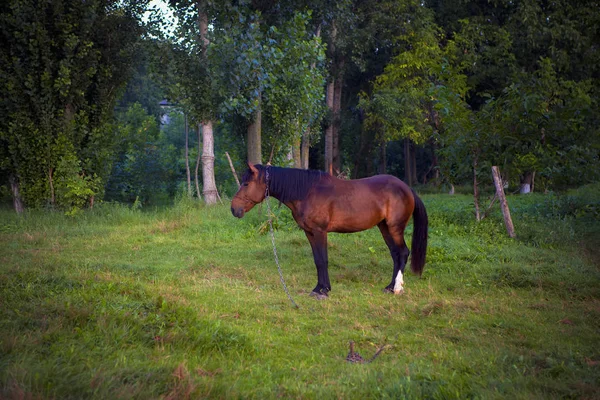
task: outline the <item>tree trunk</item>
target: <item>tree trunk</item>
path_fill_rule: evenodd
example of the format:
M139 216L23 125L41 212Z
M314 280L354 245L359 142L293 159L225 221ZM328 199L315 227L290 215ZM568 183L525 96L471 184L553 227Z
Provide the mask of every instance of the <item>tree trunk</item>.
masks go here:
M332 80L327 84L326 99L326 105L330 112L331 120L328 125L325 131L325 171L332 175L333 175L333 114L334 92L334 81Z
M532 171L525 171L522 176L521 174L520 181L520 191L519 189L520 194L527 194L532 192L533 190L533 184L534 172Z
M473 187L474 201L476 221L481 221L481 216L479 204L479 196L477 176L478 159L477 155L474 156L473 165Z
M188 119L187 115L184 116L185 126L184 130L185 132L185 157L186 175L187 179L188 197L192 198L191 179L191 175L189 161L189 132Z
M406 184L412 187L413 183L412 176L413 178L412 168L411 145L410 139L405 137L404 142L404 160L405 174L404 179Z
M210 43L207 35L208 31L208 15L206 11L206 4L207 0L200 0L196 3L198 14L198 24L202 49L203 50L202 57L204 59L206 59L206 51L209 44Z
M340 61L335 69L338 75L335 80L333 92L333 115L332 138L332 168L336 174L341 171L340 142L341 109L342 87L343 80L341 76L343 65L343 61Z
M358 145L353 152L354 153L353 158L354 164L352 174L352 179L356 179L365 176L371 176L371 171L372 167L371 156L373 153L373 146L375 141L372 135L372 129L365 128L364 120L365 120L365 110L359 110L360 134L358 141Z
M294 150L293 145L291 146L289 146L287 154L285 160L286 158L286 166L293 166L294 164Z
M439 186L440 182L439 181L439 172L438 163L435 144L432 139L430 146L431 146L431 150L432 162L428 172L425 175L424 179L424 183L428 182L427 181L427 177L432 170L433 172L433 179L435 186Z
M329 82L327 83L326 92L326 105L329 111L330 120L325 132L325 171L332 175L333 175L334 149L334 139L335 111L334 107L335 97L336 64L335 62L337 29L335 19L331 25L331 29L330 40L328 48L328 57L330 61Z
M509 209L508 204L504 192L501 176L499 170L497 166L492 166L492 172L495 186L496 190L496 194L500 202L501 206L502 213L504 218L505 224L509 237L515 238L516 236Z
M248 127L247 134L247 148L248 162L255 164L262 164L261 135L261 111L259 107L255 115L254 121L252 121Z
M379 173L382 174L386 174L387 172L387 159L386 144L388 144L384 141L380 146L380 160Z
M293 158L293 162L294 168L302 168L301 145L301 138L296 136L293 140L292 150Z
M206 205L216 204L219 197L215 182L214 163L215 159L214 154L214 144L213 123L210 119L201 122L202 138L202 152L203 194ZM207 62L206 56L207 48L209 44L209 40L207 35L208 29L208 16L206 10L206 0L201 0L197 2L198 12L198 22L200 34L200 38L203 52L202 55L204 62ZM200 141L200 132L198 132L199 139ZM199 191L198 183L197 190Z
M53 182L53 175L54 171L52 167L50 167L48 173L49 184L50 190L50 202L53 207L55 204L55 190Z
M202 142L201 138L202 132L201 134L202 128L200 124L199 124L197 128L197 135L198 145L196 162L195 171L195 180L196 192L198 199L201 199L201 194L199 186L199 167L201 160L201 146Z
M214 144L213 125L212 121L204 121L202 124L202 134L203 150L202 154L203 174L203 194L205 202L208 205L216 204L218 200L218 192L216 186L214 171Z
M411 180L413 183L413 185L418 183L417 171L416 164L416 149L415 145L411 140L410 142L410 152L411 172Z
M20 195L19 186L18 180L14 174L9 174L9 183L10 183L13 202L13 206L16 212L19 214L23 213L24 209L23 203Z
M309 126L303 133L302 131L302 136L300 146L300 155L301 159L300 168L305 169L305 170L309 169L309 161L310 139L311 129ZM321 34L321 24L319 24L316 31L315 36L320 38ZM311 69L315 70L316 66L316 62L311 63Z
M301 168L304 169L309 169L309 160L310 138L310 128L306 128L308 129L304 133L303 131L301 142Z

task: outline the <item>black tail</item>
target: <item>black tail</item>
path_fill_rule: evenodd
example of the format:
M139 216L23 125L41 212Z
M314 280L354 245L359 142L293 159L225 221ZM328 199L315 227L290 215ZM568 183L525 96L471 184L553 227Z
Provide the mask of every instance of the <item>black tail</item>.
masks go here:
M412 192L414 197L415 205L413 213L413 221L414 229L412 238L411 253L411 270L416 274L421 275L423 270L426 258L426 252L428 236L428 216L424 204L414 191L413 189Z

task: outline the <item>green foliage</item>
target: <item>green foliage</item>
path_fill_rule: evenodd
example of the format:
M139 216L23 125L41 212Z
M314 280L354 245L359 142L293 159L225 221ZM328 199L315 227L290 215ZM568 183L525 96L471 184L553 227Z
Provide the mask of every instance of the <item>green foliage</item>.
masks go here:
M154 203L163 203L177 191L176 182L181 176L182 166L179 160L181 147L176 147L183 137L183 130L181 113L174 113L177 119L172 119L167 131L161 132L154 116L147 114L139 103L134 103L122 114L118 116L117 136L121 139L116 151L111 174L106 187L108 200L122 201L130 203L136 200L143 204ZM176 138L170 136L174 130L178 134Z
M140 42L140 50L135 65L135 70L131 78L128 82L123 94L119 99L116 109L117 112L122 112L128 108L132 103L140 103L147 112L159 121L164 112L160 104L165 98L166 89L160 86L167 79L162 79L166 68L164 60L159 59L162 55L159 41L145 38ZM149 21L148 25L157 24L155 21ZM147 25L146 29L151 29Z
M465 108L442 107L448 130L441 139L445 161L468 159L478 155L480 167L499 165L514 184L521 175L537 171L536 177L548 187L562 188L597 180L600 142L597 119L592 110L596 107L598 86L593 79L597 65L596 56L584 50L585 44L594 40L590 28L599 21L597 13L589 13L590 4L581 3L576 6L559 1L543 6L537 1L523 1L518 3L492 2L484 5L477 2L477 8L464 7L446 8L439 4L432 4L433 8L445 13L437 15L446 27L455 29L448 36L455 45L455 56L468 80L469 91L463 99L472 112L464 112Z
M308 29L310 14L304 14L296 13L293 18L283 24L281 28L272 27L269 31L269 41L273 43L274 48L272 65L268 72L268 76L263 95L265 102L265 110L271 126L270 138L273 143L285 148L282 143L288 142L288 147L311 127L317 127L324 114L324 93L323 88L325 84L324 71L325 52L324 47L319 37L314 36Z
M66 203L80 203L79 199L91 190L97 195L102 193L100 182L105 180L110 170L109 163L113 140L110 124L116 97L128 78L141 30L139 23L144 2L99 1L80 3L58 1L40 4L34 1L9 1L0 8L0 40L2 47L0 54L0 89L4 94L0 109L4 117L0 123L0 164L3 175L16 175L26 206L40 206L52 202L53 195L51 185L52 175L63 159L70 167L61 166L63 170L81 169L83 175L90 177L94 182L74 184L72 179L59 180L57 189L77 192ZM68 182L71 188L59 187ZM73 185L87 189L73 189Z
M513 49L513 37L506 27L490 23L486 16L475 15L469 18L460 19L458 29L453 34L454 56L463 71L467 72L467 84L469 88L469 104L473 110L478 110L490 96L497 96L501 94L503 89L509 85L517 70L517 61Z
M361 106L368 110L366 128L382 130L384 140L396 140L402 138L409 138L417 143L422 143L430 138L438 123L433 108L436 99L434 93L440 91L438 86L450 87L453 92L462 95L466 90L464 79L447 59L452 53L440 48L440 31L431 21L429 24L422 23L419 30L410 30L398 39L402 44L403 50L386 65L384 72L376 78L372 96L368 97L363 93Z
M429 142L438 155L439 168L443 176L451 182L465 182L473 171L489 171L490 165L499 165L511 180L518 183L519 177L536 171L538 180L548 187L560 188L598 180L599 140L597 118L592 111L596 106L598 88L593 79L597 55L584 51L582 44L593 40L590 28L598 19L597 12L584 16L589 5L572 6L559 2L544 6L534 0L516 3L468 1L464 4L450 6L434 1L428 3L439 26L430 18L421 18L420 22L395 39L398 53L374 81L372 94L364 91L360 105L367 112L366 127L377 132L376 140L384 141L407 137L418 143ZM589 174L582 171L585 167L592 166ZM577 37L582 43L573 43Z
M406 138L423 147L414 152L419 175L439 173L451 184L471 182L473 173L488 177L490 164L498 164L511 184L536 171L536 188L559 190L600 179L599 93L598 76L600 60L596 47L599 15L595 1L587 0L577 3L561 0L546 4L533 0L515 2L467 0L452 4L439 1L358 1L325 2L320 0L265 2L247 1L169 1L178 23L168 27L174 34L164 34L154 18L144 28L140 21L147 2L100 0L78 4L62 1L39 4L33 1L8 1L0 7L0 89L4 95L0 103L0 185L15 178L26 206L77 209L93 198L133 202L158 204L174 198L184 184L183 137L180 124L159 132L155 122L159 113L157 101L163 94L187 114L192 128L205 119L215 122L215 171L218 188L230 195L236 190L224 152L229 151L239 174L244 168L244 133L260 106L263 122L263 145L266 153L275 147L274 162L285 163L288 150L304 131L313 134L312 168L319 166L323 143L318 143L323 116L324 78L328 69L330 78L343 80L340 123L342 165L352 176L374 174L385 157L376 150L387 147L388 172L400 173L398 147L384 144ZM200 40L199 13L208 15L207 43ZM196 135L189 135L192 164L198 154ZM118 122L112 117L117 104Z
M597 180L600 176L594 165L598 165L599 160L600 138L596 132L588 130L593 103L590 94L590 81L577 82L562 79L557 74L554 66L549 59L542 59L539 63L540 68L533 74L523 74L497 98L490 99L481 110L478 121L480 131L485 132L487 140L485 151L490 163L505 166L506 172L513 176L522 174L527 171L539 171L545 180L558 187L578 182L586 183Z
M278 26L265 26L259 11L241 7L230 7L225 17L219 18L219 25L215 27L214 41L209 48L208 57L212 63L213 73L225 94L221 109L224 114L234 113L251 120L259 107L263 108L271 121L273 134L283 142L292 137L299 134L309 126L317 124L322 114L324 74L323 67L325 55L320 38L314 36L309 30L310 13L296 13ZM261 106L261 97L266 105Z
M95 194L99 192L100 186L98 176L89 177L84 175L80 162L73 153L63 156L59 161L55 172L56 198L56 203L59 207L67 209L68 214L72 215L81 211L88 202Z
M254 115L260 107L262 93L266 87L269 71L274 62L277 49L273 46L266 33L266 29L261 29L260 12L246 7L231 7L220 21L222 25L218 26L218 34L214 38L214 42L209 49L208 58L213 61L215 77L221 85L221 89L224 93L224 100L221 105L221 113L236 113L252 121Z

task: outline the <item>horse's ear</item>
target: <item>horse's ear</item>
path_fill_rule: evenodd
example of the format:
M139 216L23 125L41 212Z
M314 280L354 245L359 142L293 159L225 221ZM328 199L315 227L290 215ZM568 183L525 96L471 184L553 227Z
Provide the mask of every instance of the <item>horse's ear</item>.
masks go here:
M252 163L248 162L247 163L249 168L253 175L257 175L258 174L258 170Z

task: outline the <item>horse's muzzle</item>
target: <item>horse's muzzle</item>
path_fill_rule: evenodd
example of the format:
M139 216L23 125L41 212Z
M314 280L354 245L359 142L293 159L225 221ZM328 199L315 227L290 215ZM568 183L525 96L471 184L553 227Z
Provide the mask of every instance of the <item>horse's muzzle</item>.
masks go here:
M244 216L244 212L243 208L240 207L238 208L231 207L231 211L233 215L234 216L238 218L242 218Z

